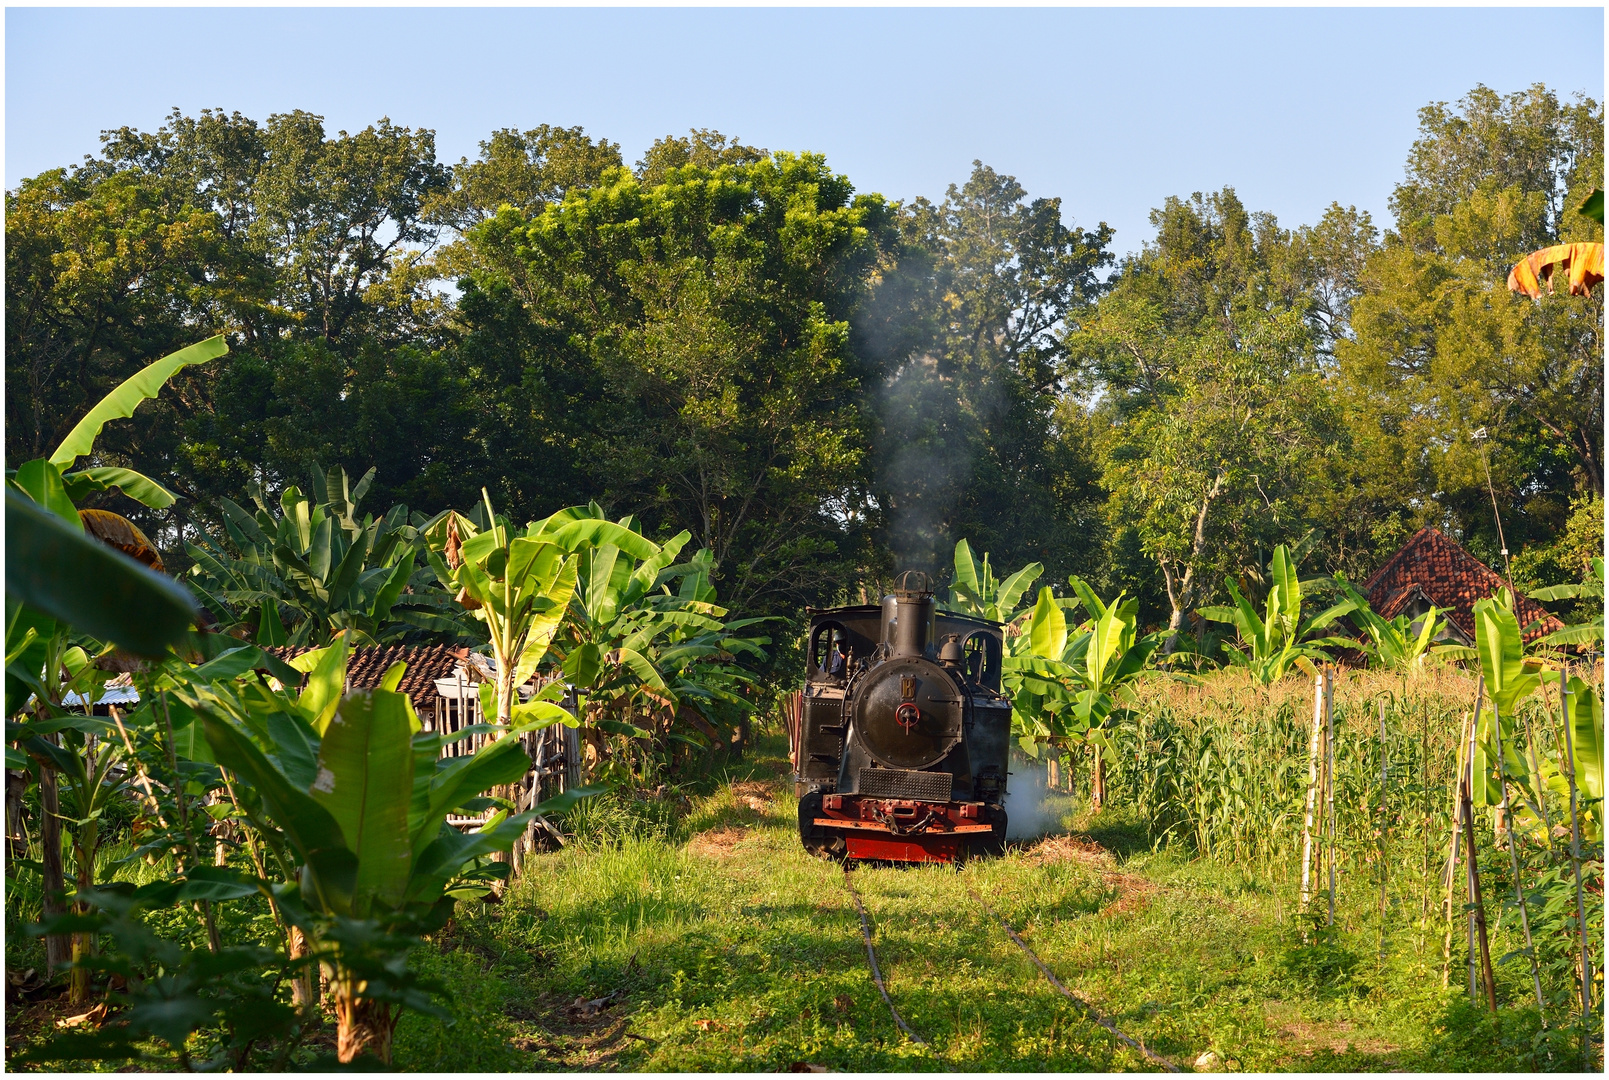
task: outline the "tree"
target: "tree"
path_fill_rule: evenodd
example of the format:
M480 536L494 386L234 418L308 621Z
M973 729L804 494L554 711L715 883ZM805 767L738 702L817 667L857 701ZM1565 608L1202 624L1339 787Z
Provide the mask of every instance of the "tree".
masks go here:
M1452 530L1488 560L1499 556L1485 474L1488 463L1511 549L1543 540L1563 527L1572 496L1602 493L1602 297L1555 297L1539 305L1508 295L1503 279L1513 264L1540 246L1601 240L1601 226L1571 210L1602 179L1602 108L1589 98L1565 105L1541 85L1505 97L1479 86L1452 108L1437 102L1420 112L1420 136L1408 158L1408 176L1392 196L1398 227L1367 263L1364 294L1354 303L1353 338L1336 349L1354 442L1367 455L1358 463L1357 478L1381 506L1415 507L1398 532L1431 523ZM1494 436L1487 462L1469 433L1484 426Z
M1156 569L1166 601L1170 652L1189 615L1215 594L1215 582L1254 566L1286 535L1307 526L1311 505L1324 489L1324 464L1344 438L1321 365L1322 324L1316 324L1292 275L1275 272L1288 260L1292 240L1269 215L1248 213L1231 188L1207 197L1171 199L1151 216L1159 236L1139 255L1126 260L1112 291L1067 339L1084 391L1100 397L1093 411L1104 467L1108 520L1116 536ZM1347 225L1355 236L1362 223Z
M492 216L505 204L527 215L539 213L549 204L563 201L567 193L597 186L606 170L623 167L618 143L589 138L580 127L562 128L544 124L523 133L513 128L499 129L481 144L477 161L462 159L454 172L452 193L444 198L454 224L463 230Z
M878 197L854 197L846 179L830 172L821 157L780 154L744 164L687 164L665 169L663 182L651 186L622 171L606 173L605 181L529 218L508 207L468 235L476 263L471 286L494 304L502 295L520 301L533 345L554 359L561 375L606 396L607 408L594 403L577 465L603 501L639 507L648 531L687 531L715 558L715 575L734 606L798 604L837 590L846 528L831 509L861 482L865 440L864 419L856 398L863 367L849 347L848 317L891 230L888 209Z
M397 446L396 402L407 394L413 441L454 406L455 373L429 361L443 304L423 258L439 236L437 211L451 174L434 160L433 134L382 122L356 133L327 137L320 117L300 112L271 116L265 125L239 115L204 109L196 118L175 111L154 134L126 128L105 132L103 154L77 168L41 174L8 194L7 456L15 462L58 437L65 418L144 363L194 336L194 324L227 327L238 361L225 368L188 373L174 381L174 392L100 447L108 461L141 468L189 501L135 517L168 552L180 550L195 513L255 480L271 486L318 460L383 465L402 483L432 455L415 449L410 469L392 469L391 454L365 453L365 442ZM455 436L437 460L465 454Z

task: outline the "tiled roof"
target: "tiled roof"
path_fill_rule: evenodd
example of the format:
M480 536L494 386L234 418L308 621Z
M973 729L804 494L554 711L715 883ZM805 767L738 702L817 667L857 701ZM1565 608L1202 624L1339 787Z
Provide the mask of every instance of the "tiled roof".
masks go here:
M1492 596L1504 583L1501 577L1436 528L1426 528L1419 531L1364 584L1364 591L1372 609L1387 620L1402 612L1419 592L1447 613L1447 618L1472 641L1475 634L1473 607L1478 600ZM1516 615L1523 628L1542 618L1542 625L1524 636L1527 642L1561 628L1563 624L1536 602L1522 595L1515 596Z
M434 680L452 677L456 668L468 660L468 649L445 646L354 647L348 656L347 679L351 689L376 688L390 666L399 661L407 662L407 667L398 688L417 700L422 696L435 694ZM311 650L307 646L270 647L266 651L286 661ZM470 681L479 681L474 666L469 664Z

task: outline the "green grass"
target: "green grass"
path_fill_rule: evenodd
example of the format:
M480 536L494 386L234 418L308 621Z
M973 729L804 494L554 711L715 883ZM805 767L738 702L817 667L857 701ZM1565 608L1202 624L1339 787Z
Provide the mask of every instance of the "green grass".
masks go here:
M929 1042L921 1047L899 1032L869 977L858 921L839 868L801 851L781 738L770 734L755 755L679 790L606 795L570 820L577 837L565 850L533 858L500 904L462 904L451 925L413 955L412 965L442 986L446 1018L408 1013L396 1034L395 1067L418 1071L641 1070L767 1071L802 1062L855 1071L1124 1071L1156 1068L1059 995L970 894L981 893L1064 981L1128 1034L1188 1071L1207 1050L1238 1071L1512 1071L1579 1066L1567 1043L1540 1044L1524 960L1498 962L1500 1013L1495 1020L1464 1000L1460 931L1448 990L1441 985L1441 922L1420 926L1412 866L1402 866L1381 957L1377 876L1367 867L1343 862L1334 928L1296 917L1294 861L1196 857L1183 846L1158 846L1146 820L1123 806L1089 816L1073 796L1052 796L1059 836L963 867L864 867L855 871L891 996L907 1022ZM8 969L35 965L40 944L18 931L38 913L37 879L22 871L7 881ZM263 904L231 904L219 927L228 943L268 939L274 931ZM1499 903L1504 886L1495 874L1487 888L1494 960L1518 947L1517 919ZM151 916L160 932L201 945L200 919L184 905ZM114 867L119 878L149 880L166 871L134 860ZM103 875L128 851L121 842L103 851ZM1418 848L1406 843L1398 857L1414 864Z
M1105 1071L1155 1068L1061 997L968 894L974 888L1018 930L1067 985L1091 1000L1124 1031L1187 1070L1209 1049L1232 1069L1250 1071L1515 1070L1549 1066L1533 1046L1535 1015L1523 1007L1529 979L1521 962L1500 969L1500 1022L1464 1005L1456 959L1449 990L1441 989L1439 923L1422 937L1407 921L1389 930L1385 960L1378 956L1377 894L1370 880L1343 881L1335 930L1307 932L1293 916L1294 884L1244 872L1227 861L1192 860L1168 848L1152 852L1137 818L1119 811L1066 822L1118 854L1045 859L1029 845L964 867L863 868L856 871L890 993L906 1021L930 1043L923 1049L899 1033L869 976L856 915L837 866L805 856L797 841L794 801L772 754L697 796L673 829L646 814L645 837L618 830L535 860L501 905L465 907L441 946L454 976L475 993L453 1002L457 1023L410 1016L399 1035L399 1068L465 1068L767 1071L804 1061L846 1071ZM1515 947L1507 922L1494 929L1494 958ZM565 1011L573 1002L610 998L594 1017ZM768 793L755 782L771 769Z

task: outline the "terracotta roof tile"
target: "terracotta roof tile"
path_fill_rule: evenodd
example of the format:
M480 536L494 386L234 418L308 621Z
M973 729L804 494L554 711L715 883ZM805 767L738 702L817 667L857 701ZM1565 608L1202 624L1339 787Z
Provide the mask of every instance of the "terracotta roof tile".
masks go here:
M1366 582L1363 589L1371 607L1387 620L1404 610L1416 592L1422 592L1433 604L1448 610L1447 617L1472 641L1475 633L1473 606L1478 600L1492 596L1504 583L1501 577L1436 528L1426 528L1419 531ZM1515 600L1516 613L1522 628L1542 618L1542 625L1524 636L1527 642L1561 628L1563 624L1534 601L1520 594Z
M447 646L381 646L353 648L349 655L347 673L349 686L356 689L376 688L389 667L398 661L404 661L408 665L398 688L417 700L422 695L434 695L434 680L452 677L457 666L466 662L469 650ZM282 660L289 660L311 650L305 646L275 647L266 650Z

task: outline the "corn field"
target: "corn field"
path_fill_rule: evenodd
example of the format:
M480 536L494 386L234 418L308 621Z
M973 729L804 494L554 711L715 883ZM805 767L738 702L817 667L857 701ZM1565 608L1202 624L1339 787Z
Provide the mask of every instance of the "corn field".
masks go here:
M1332 879L1356 930L1378 935L1380 951L1410 949L1448 985L1475 984L1473 930L1466 934L1465 867L1451 867L1460 738L1476 704L1477 675L1446 664L1412 678L1381 671L1339 671L1332 690L1333 811L1319 782L1312 823L1312 894L1306 917L1324 922ZM1132 806L1149 826L1153 843L1182 845L1201 856L1233 862L1300 903L1315 705L1315 680L1295 676L1261 688L1244 673L1225 670L1195 682L1153 677L1136 688L1136 699L1115 728L1106 767L1107 799ZM1568 799L1547 800L1548 827L1521 837L1511 858L1505 821L1495 809L1474 814L1479 874L1500 987L1516 1005L1541 1007L1557 1028L1582 1024L1580 937L1576 924ZM1592 1003L1602 1002L1603 851L1601 837L1582 848ZM1518 753L1556 759L1561 728L1557 693L1543 693L1524 701L1515 720L1527 740ZM1522 930L1512 866L1517 863L1538 967L1533 978ZM1601 1032L1601 1016L1586 1024ZM1373 913L1358 926L1358 911Z

